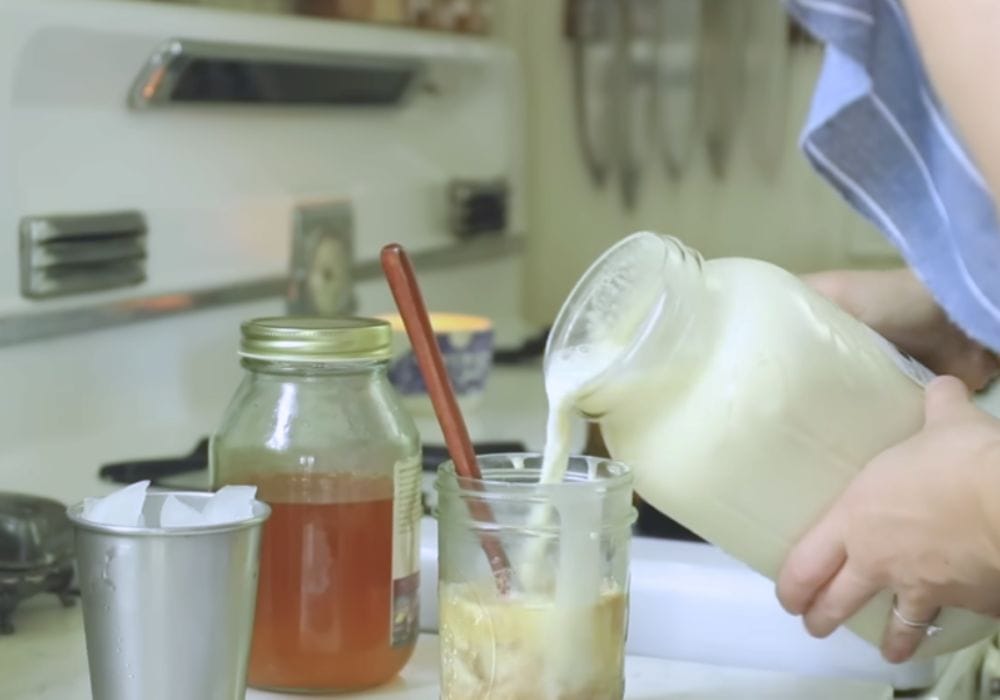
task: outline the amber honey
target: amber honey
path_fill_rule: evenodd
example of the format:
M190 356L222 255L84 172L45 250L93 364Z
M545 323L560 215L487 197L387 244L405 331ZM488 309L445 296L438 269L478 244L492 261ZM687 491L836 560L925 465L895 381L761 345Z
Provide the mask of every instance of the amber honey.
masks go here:
M248 681L254 687L303 691L352 690L381 684L396 675L412 654L413 641L393 647L392 612L393 480L325 476L322 483L305 490L300 476L295 478L295 494L310 493L310 498L321 502L282 502L290 496L288 485L273 477L260 484L262 497L270 503L273 512L263 531L258 597Z

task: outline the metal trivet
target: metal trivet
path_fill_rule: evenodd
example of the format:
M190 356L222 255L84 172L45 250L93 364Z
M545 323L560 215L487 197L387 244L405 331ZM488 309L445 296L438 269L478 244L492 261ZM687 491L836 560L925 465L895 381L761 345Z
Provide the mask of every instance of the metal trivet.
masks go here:
M21 494L0 493L0 635L13 633L12 615L19 604L26 599L39 594L55 594L64 606L72 606L78 593L73 587L74 573L74 555L72 526L66 516L64 505L54 500Z

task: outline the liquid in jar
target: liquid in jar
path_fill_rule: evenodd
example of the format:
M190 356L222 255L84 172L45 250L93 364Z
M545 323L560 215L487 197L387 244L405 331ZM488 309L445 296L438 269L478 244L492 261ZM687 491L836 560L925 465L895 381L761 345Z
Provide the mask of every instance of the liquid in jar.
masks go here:
M389 680L401 670L414 651L416 621L415 579L393 580L393 479L339 475L318 477L268 475L258 480L259 496L272 507L272 516L263 532L258 596L249 670L249 684L259 688L325 691L329 689L348 690L374 686ZM302 494L314 494L311 500L302 502Z
M611 588L604 589L595 601L580 605L563 605L551 596L499 596L495 586L451 583L442 585L440 596L440 613L442 668L442 700L469 700L473 698L501 698L505 700L617 700L623 696L624 641L627 616L626 597L622 591Z

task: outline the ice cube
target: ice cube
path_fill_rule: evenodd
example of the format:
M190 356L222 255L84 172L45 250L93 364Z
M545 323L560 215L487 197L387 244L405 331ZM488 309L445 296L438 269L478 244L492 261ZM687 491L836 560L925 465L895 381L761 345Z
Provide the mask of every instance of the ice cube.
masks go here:
M160 512L160 519L159 523L161 528L175 528L204 526L207 522L204 514L196 508L184 502L176 496L171 494L165 498Z
M132 484L109 495L98 499L86 499L82 513L82 517L93 522L107 525L136 527L140 525L140 518L147 491L150 481L146 480Z
M203 511L207 524L218 524L242 521L253 517L253 502L258 488L254 486L237 486L231 485L223 487L208 500L204 507Z

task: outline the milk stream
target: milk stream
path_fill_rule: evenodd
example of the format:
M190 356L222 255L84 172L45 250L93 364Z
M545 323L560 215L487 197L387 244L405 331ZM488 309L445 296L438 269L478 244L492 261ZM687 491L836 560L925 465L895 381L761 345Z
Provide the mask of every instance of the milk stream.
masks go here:
M602 584L600 569L600 544L598 532L602 518L599 494L563 493L554 495L549 505L558 513L560 546L558 562L553 572L543 560L545 541L538 537L529 540L521 559L521 582L530 591L554 590L556 607L592 605L600 598ZM545 373L545 385L548 402L548 414L540 480L541 484L558 484L565 478L569 460L573 419L577 402L619 354L617 348L599 348L586 345L559 353L551 357ZM550 525L549 521L550 507L542 506L535 509L529 524L532 529ZM592 468L587 476L592 480L596 475Z

